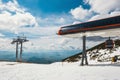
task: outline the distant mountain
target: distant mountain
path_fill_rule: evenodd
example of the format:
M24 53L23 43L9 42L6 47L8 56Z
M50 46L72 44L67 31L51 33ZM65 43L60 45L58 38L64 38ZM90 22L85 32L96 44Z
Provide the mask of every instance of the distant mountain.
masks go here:
M118 39L113 41L115 42L115 47L111 50L106 49L105 46L105 42L104 42L93 47L87 50L88 59L91 60L103 61L107 61L111 60L111 57L115 56L115 55L119 57L120 57L120 40ZM81 56L82 52L81 52L79 53L78 53L72 56L66 58L61 61L65 62L76 62L80 60L82 55Z
M42 64L49 64L55 62L59 62L63 59L69 56L73 55L78 52L80 51L78 50L55 50L57 51L53 50L47 50L43 51L45 50L41 50L38 52L39 51L35 52L37 51L33 52L23 52L22 57L23 62L37 63ZM9 52L11 51L0 51L0 61L16 61L15 51Z

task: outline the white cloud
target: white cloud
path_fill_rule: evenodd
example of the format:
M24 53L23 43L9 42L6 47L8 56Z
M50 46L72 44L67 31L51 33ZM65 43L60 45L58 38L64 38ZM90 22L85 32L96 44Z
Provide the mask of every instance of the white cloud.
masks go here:
M108 0L110 1L106 0L87 0L90 6L91 6L91 10L97 13L104 14L108 14L108 13L116 10L120 10L120 0Z
M85 4L90 6L90 9L85 9L81 7L81 4L80 6L75 8L76 9L71 9L71 13L75 19L80 20L84 20L82 21L88 20L92 20L104 18L112 16L120 15L120 0L108 0L110 1L106 0L84 0Z
M0 43L1 41L0 46L0 50L3 51L8 50L12 51L15 50L15 45L11 45L11 39L7 38L0 38Z
M110 13L111 16L115 16L120 15L120 9L119 11L115 11Z
M107 14L102 15L101 13L101 15L99 14L94 16L88 21L90 21L100 19L109 17L109 15Z
M17 0L12 0L14 1L10 1L6 3L2 3L2 2L1 0L0 6L0 10L4 11L5 10L12 12L17 12L24 13L25 9L20 7L18 3L17 4Z
M82 23L80 21L74 21L73 24L75 24Z
M39 17L36 18L37 21L41 27L49 27L47 26L55 27L62 26L66 24L70 24L75 20L70 16L72 15L59 14L61 15L53 15L45 16L45 18Z
M39 38L42 37L48 37L55 36L59 28L57 27L52 27L48 26L50 27L31 27L27 28L23 27L24 28L19 28L18 32L26 35L27 36L31 36L29 37L35 36Z
M79 19L82 20L83 18L83 20L91 15L91 12L87 9L82 8L82 6L80 6L74 9L71 9L70 13L72 14L75 19Z
M62 17L57 21L60 23L65 23L65 19Z
M0 37L3 37L6 36L1 33L0 34Z
M40 24L43 23L48 22L48 26L46 27L42 27L38 26L38 23L36 19L32 14L28 12L23 8L20 7L16 0L12 1L14 2L10 1L7 3L2 3L1 1L0 8L0 30L3 31L12 32L19 35L20 34L25 34L28 38L29 42L28 42L24 44L24 48L26 48L26 51L37 51L46 49L49 50L69 49L68 44L68 46L64 46L58 43L63 39L63 38L56 35L57 30L58 32L58 27L50 26L49 24L50 22L48 21L54 21L55 24L59 24L66 23L66 19L64 17L54 18L54 17L42 19L38 18L41 20L39 20ZM13 50L15 49L15 45L10 45L10 44L12 40L13 39L7 38L0 38L1 43L0 44L0 50ZM27 27L28 25L32 27ZM1 33L0 36L3 36ZM31 38L32 36L32 40Z
M37 26L37 23L35 17L30 14L29 12L25 11L25 9L21 8L18 4L16 0L12 1L14 2L10 1L8 3L0 4L0 30L7 30L12 32L17 33L18 28L20 27L29 26L33 26L31 25L36 26Z
M29 12L27 12L25 8L21 8L19 4L18 4L16 0L12 1L14 2L10 1L7 3L2 3L0 0L0 30L4 31L4 30L16 33L23 33L27 36L30 41L24 44L24 47L29 51L37 51L46 49L49 50L54 50L65 49L63 50L70 49L82 49L82 40L80 39L74 39L57 36L56 33L57 32L59 28L54 25L58 24L56 25L61 25L65 24L72 23L71 20L70 16L66 17L67 16L58 16L58 18L55 18L55 16L51 16L43 19L40 17L39 19L35 17ZM74 23L76 23L81 22L78 20L89 20L90 17L92 17L90 20L106 17L109 17L109 15L113 16L114 15L119 15L119 7L114 9L107 9L107 11L113 11L109 13L107 12L104 13L106 14L103 14L99 11L103 9L94 9L92 6L89 10L87 9L85 9L81 6L78 7L70 11L73 16L77 19ZM6 38L0 38L1 43L0 44L0 49L2 50L6 49L7 50L14 50L15 46L16 45L10 45L10 42L13 40ZM89 44L91 44L90 47L96 43L90 42L86 43ZM100 14L98 14L93 16L93 12L96 13L96 12ZM44 27L39 27L43 25L46 24L46 26ZM91 6L93 5L92 3L88 2ZM4 36L5 35L1 33L0 36ZM55 23L52 26L51 22ZM34 38L30 39L32 38L30 37L36 37ZM32 27L27 27L27 26L31 26ZM39 21L39 26L38 24ZM7 45L7 49L6 47ZM104 17L101 17L102 16Z
M114 16L120 15L120 11L115 11L113 12L109 13L111 14L99 14L95 15L88 20L90 21L100 19L106 18Z

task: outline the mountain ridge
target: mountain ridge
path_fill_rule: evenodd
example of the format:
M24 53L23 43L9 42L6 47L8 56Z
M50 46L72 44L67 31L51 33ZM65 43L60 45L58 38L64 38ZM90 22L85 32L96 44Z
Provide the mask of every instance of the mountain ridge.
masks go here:
M90 58L91 58L101 56L99 54L100 50L104 50L104 53L106 53L108 56L109 52L110 51L106 49L105 46L105 42L103 42L89 49L87 49L87 55L88 53ZM72 56L66 58L61 61L63 62L76 62L80 60L82 56L81 54L83 53L81 52L79 53L78 53ZM116 39L117 40L114 40L115 46L111 51L116 51L114 50L120 47L120 39ZM108 51L107 53L105 51ZM95 53L96 53L96 54L95 55ZM92 54L92 57L91 56Z

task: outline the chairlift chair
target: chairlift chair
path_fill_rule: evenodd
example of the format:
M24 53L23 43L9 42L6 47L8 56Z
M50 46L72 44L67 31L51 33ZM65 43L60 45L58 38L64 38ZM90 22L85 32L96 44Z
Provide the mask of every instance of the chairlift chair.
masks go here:
M106 40L105 44L105 48L110 49L114 48L114 40L110 39L110 36L108 40Z

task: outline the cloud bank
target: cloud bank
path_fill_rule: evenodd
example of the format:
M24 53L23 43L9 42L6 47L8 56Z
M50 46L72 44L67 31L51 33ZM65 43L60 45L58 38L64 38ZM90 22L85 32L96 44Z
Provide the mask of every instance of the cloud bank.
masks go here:
M65 25L78 23L80 22L93 20L108 17L118 15L120 15L120 0L109 0L109 2L106 0L84 0L84 5L88 5L91 7L89 8L85 8L81 5L69 11L68 14L71 14L71 16L69 15L61 15L63 16L57 15L50 15L50 16L46 18L42 18L37 16L33 16L27 9L22 7L18 4L17 0L7 1L9 2L4 3L0 0L0 40L0 50L13 50L15 49L15 45L11 45L10 43L14 37L18 36L23 34L27 36L30 41L24 44L24 49L25 47L26 51L31 51L50 50L65 50L78 49L82 49L82 40L79 38L76 39L57 36L56 33L61 26ZM99 43L99 40L98 42L94 42L98 39L93 40L90 38L91 41L88 41L87 43L88 45L89 43L88 48L93 46ZM13 37L10 37L11 36Z
M37 26L37 23L35 17L33 16L23 8L21 8L18 4L16 0L14 0L12 1L14 2L10 1L6 3L2 3L2 0L0 3L0 30L7 30L16 34L19 32L17 32L19 28L29 26L33 27L31 26Z
M48 50L55 50L68 49L72 49L68 46L64 46L60 44L61 40L65 39L56 35L56 34L59 27L55 25L62 25L67 23L66 20L66 18L68 22L70 21L68 16L64 16L65 18L59 16L58 18L55 18L55 16L53 16L46 18L42 19L41 17L39 18L32 15L27 9L22 7L18 4L17 0L9 1L5 3L2 2L2 0L0 2L0 34L0 39L1 43L0 46L0 50L15 50L15 45L11 45L12 38L16 38L15 37L20 35L20 36L24 34L26 36L27 36L30 41L24 44L24 49L25 47L26 51L31 51ZM50 22L51 20L54 24L53 26ZM47 25L45 27L43 24L43 23Z
M120 0L108 0L110 1L106 0L84 0L85 5L89 5L91 7L88 9L86 9L81 6L81 5L78 7L74 9L71 9L70 13L72 14L75 19L80 20L86 20L86 21L90 20L94 20L104 18L113 16L120 15L120 3L119 5L120 1Z

